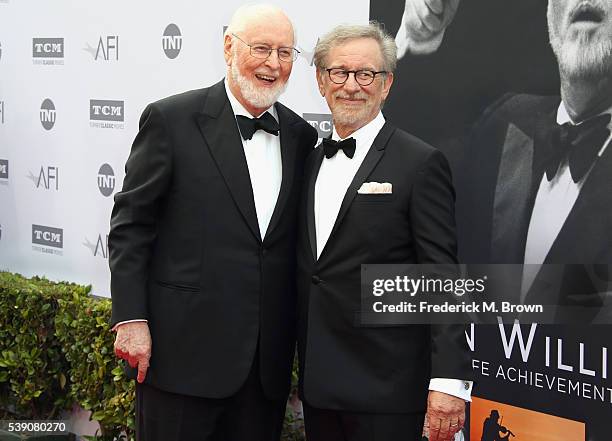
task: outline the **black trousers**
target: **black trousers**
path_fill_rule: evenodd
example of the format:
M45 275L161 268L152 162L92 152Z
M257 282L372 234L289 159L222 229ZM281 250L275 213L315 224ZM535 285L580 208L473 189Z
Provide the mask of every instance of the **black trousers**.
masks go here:
M369 413L361 413L313 408L304 402L304 409L306 436L308 441L421 441L421 436L425 412L397 414Z
M228 398L216 399L188 396L166 392L145 384L136 384L136 441L279 441L282 430L286 401L272 401L266 398L260 382L258 355L256 357L246 382L236 394Z

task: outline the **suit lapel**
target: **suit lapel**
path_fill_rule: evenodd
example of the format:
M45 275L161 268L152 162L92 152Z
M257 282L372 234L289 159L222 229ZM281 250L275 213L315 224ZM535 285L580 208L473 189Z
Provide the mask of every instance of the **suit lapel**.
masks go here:
M493 209L490 255L492 262L501 263L522 263L524 259L528 230L535 201L544 170L546 134L550 125L554 123L554 115L547 110L536 115L534 128L532 134L525 133L522 129L512 123L508 125L499 162Z
M314 207L315 193L315 186L317 178L322 162L324 155L322 146L315 150L308 165L306 177L308 177L306 203L306 211L308 235L313 258L314 262L317 260L316 239L316 231Z
M328 244L332 241L335 234L342 222L357 193L357 191L371 173L382 157L388 141L395 129L390 124L385 123L375 139L353 179L346 192L339 210L338 215L324 249L329 248ZM321 256L324 254L322 250Z
M271 219L267 230L265 234L265 238L269 237L271 233L278 224L287 202L293 183L296 170L296 134L292 127L292 122L286 109L278 103L274 105L279 118L280 132L280 142L282 169L281 187Z
M255 237L261 241L252 188L246 159L242 142L233 112L225 91L225 84L221 81L210 88L202 113L195 115L200 130L226 184L239 210Z

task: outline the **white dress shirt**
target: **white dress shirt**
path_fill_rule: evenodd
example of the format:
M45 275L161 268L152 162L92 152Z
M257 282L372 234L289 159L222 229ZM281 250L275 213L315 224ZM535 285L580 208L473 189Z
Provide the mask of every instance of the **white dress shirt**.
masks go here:
M268 228L279 195L282 177L282 166L279 136L272 135L262 130L257 130L251 140L245 140L241 137L252 187L257 217L262 241ZM225 80L225 87L234 115L242 115L250 118L254 118L234 96ZM135 319L117 323L112 330L116 330L118 326L126 323L148 321L144 319ZM273 106L267 110L278 122L278 116Z
M314 204L317 258L319 258L334 226L341 204L349 186L378 133L382 128L385 122L383 115L379 112L375 119L350 135L356 142L356 150L353 158L348 158L341 149L334 157L329 159L324 157L315 185L315 197ZM331 138L336 141L341 140L334 126Z
M262 130L258 130L253 135L252 139L246 140L241 137L251 182L259 227L262 240L265 236L268 227L279 195L282 177L282 166L280 144L280 137L268 133ZM232 94L225 79L225 87L234 115L241 115L250 118L254 118ZM278 117L273 106L267 110L278 122Z
M357 171L361 165L374 140L386 121L381 112L373 120L350 135L356 142L356 150L353 158L348 158L341 149L332 159L324 156L315 185L315 198L314 203L317 258L319 258L329 238L339 212L344 197ZM472 382L455 379L443 378L431 378L428 390L434 390L458 397L471 402ZM334 128L332 134L332 139L337 141L341 139Z
M590 173L590 169L579 182L574 182L571 176L568 160L566 157L561 163L555 175L550 182L544 173L539 186L529 225L525 249L524 264L542 264L556 239L572 209L586 180ZM538 272L539 265L528 265L524 266L521 292L521 301L523 301ZM557 124L561 125L568 123L575 124L571 119L562 101L557 112ZM606 140L598 154L599 158L602 154L612 139L612 135Z

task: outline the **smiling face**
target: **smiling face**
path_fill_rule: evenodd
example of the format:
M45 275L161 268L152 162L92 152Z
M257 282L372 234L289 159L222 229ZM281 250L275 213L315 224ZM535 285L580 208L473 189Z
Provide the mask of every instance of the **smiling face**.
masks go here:
M271 48L288 47L294 47L294 35L292 26L289 20L282 13L274 13L252 17L241 29L236 31L237 38L228 33L225 37L224 44L224 54L228 71L227 80L231 91L241 104L254 116L258 116L275 102L284 90L292 69L293 62L279 61L277 51L273 51L268 58L263 59L252 56L249 46L264 45Z
M393 79L392 73L386 75L378 74L369 86L361 86L355 81L354 74L350 74L348 78L344 84L336 84L330 80L327 71L318 69L317 74L317 79L321 93L325 98L332 113L334 124L340 136L345 137L362 127L375 118L389 92ZM346 41L331 48L325 61L325 68L340 68L348 71L367 70L375 72L383 70L383 59L380 46L377 41L371 38L358 38Z
M610 77L612 73L612 0L549 0L548 9L548 23L551 46L558 60L561 75L568 79L575 78Z

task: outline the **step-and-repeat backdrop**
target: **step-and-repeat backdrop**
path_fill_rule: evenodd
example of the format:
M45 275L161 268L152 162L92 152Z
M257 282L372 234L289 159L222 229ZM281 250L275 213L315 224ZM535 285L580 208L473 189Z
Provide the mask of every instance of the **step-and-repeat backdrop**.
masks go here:
M114 194L121 189L127 155L137 130L138 118L146 104L168 95L213 84L223 76L222 33L239 1L218 2L190 1L81 2L65 0L0 0L0 269L93 285L95 295L109 296L107 235ZM385 111L388 119L442 149L451 160L456 176L460 176L470 128L490 103L507 91L546 94L558 93L559 81L546 30L546 0L463 0L440 49L435 54L400 59L395 83ZM612 414L612 383L608 377L608 347L612 341L610 328L599 326L569 327L516 324L496 327L472 327L467 334L477 383L465 439L490 441L504 438L529 441L609 441L608 416ZM282 101L314 125L322 136L330 131L330 118L324 102L317 92L311 55L318 36L339 22L366 22L370 17L384 22L389 31L397 33L404 8L404 0L334 2L277 2L295 21L301 53ZM463 237L463 251L471 246Z
M235 9L244 3L237 0L218 2L194 1L112 1L97 2L25 0L0 0L0 268L31 275L43 275L55 280L68 280L92 285L95 295L109 296L109 282L107 237L114 194L121 189L125 162L138 128L138 119L146 104L172 94L213 84L224 76L223 31ZM328 110L316 87L312 55L318 37L342 19L347 22L368 22L368 1L354 2L348 9L343 2L277 2L295 22L301 54L294 66L290 81L282 102L306 117L323 132L330 130Z

